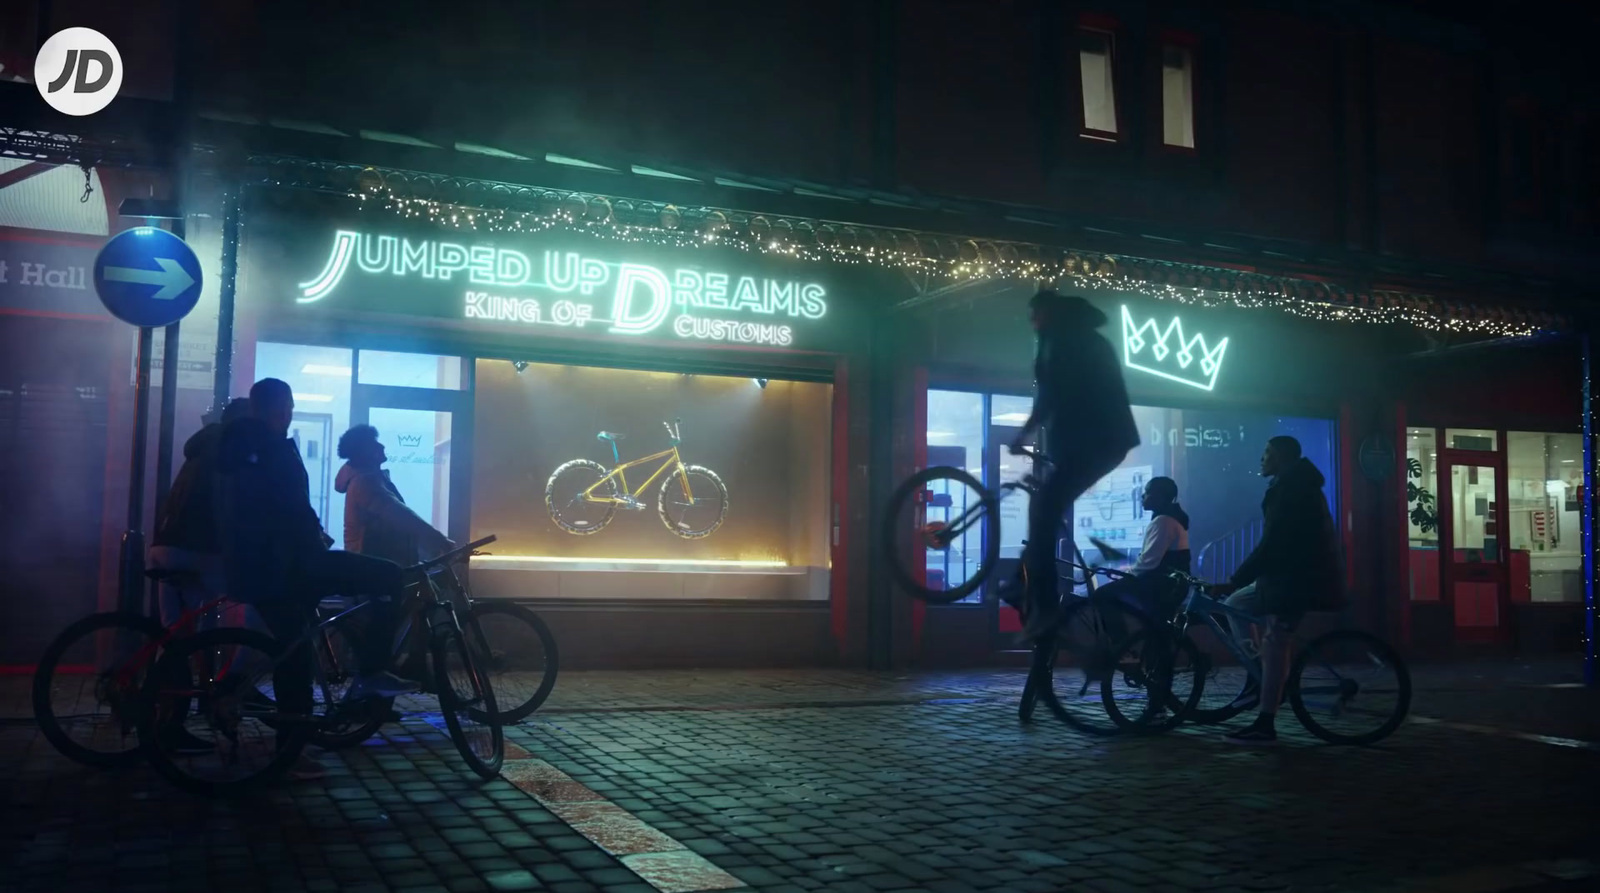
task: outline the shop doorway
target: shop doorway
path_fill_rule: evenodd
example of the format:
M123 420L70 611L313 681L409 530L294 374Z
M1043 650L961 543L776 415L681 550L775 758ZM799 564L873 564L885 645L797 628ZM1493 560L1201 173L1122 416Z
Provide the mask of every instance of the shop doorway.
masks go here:
M1508 529L1507 468L1503 451L1442 448L1438 452L1440 494L1438 498L1439 535L1442 544L1441 595L1452 619L1452 639L1459 644L1496 643L1508 640L1510 614Z

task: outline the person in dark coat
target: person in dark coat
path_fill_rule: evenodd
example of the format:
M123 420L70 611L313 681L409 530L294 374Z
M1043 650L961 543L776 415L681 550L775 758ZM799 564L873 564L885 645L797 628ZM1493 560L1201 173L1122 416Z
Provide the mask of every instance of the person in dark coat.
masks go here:
M1114 348L1096 331L1107 323L1107 316L1084 299L1044 289L1030 300L1031 321L1038 334L1035 374L1037 392L1031 413L1010 449L1019 454L1027 438L1040 428L1046 433L1042 451L1052 460L1039 470L1041 484L1030 500L1028 541L1021 561L1029 582L1026 594L1015 583L1001 596L1025 613L1024 638L1031 641L1052 630L1060 596L1057 583L1056 554L1062 520L1069 507L1096 482L1115 469L1141 441Z
M402 568L392 562L328 548L332 543L310 503L308 477L296 444L287 437L294 413L293 391L284 381L268 378L255 383L250 394L252 414L225 427L219 449L217 494L222 550L230 597L255 607L276 638L288 645L301 636L318 600L333 594L370 597L368 631L357 644L362 671L347 697L396 696L417 688L388 670L395 620L392 612L404 593ZM303 647L279 665L273 679L279 706L285 713L308 714L312 706L311 649Z
M217 456L224 427L249 413L248 399L231 400L217 417L205 419L206 424L186 441L183 450L185 460L174 479L156 520L149 556L149 567L198 574L206 593L187 592L165 581L160 586L160 614L163 625L174 624L184 611L198 606L202 596L208 599L227 592L214 512L213 487Z
M1261 539L1225 585L1217 588L1217 595L1229 595L1227 605L1268 620L1259 645L1263 681L1258 691L1250 685L1239 699L1247 704L1258 700L1261 708L1255 721L1248 727L1227 735L1228 742L1242 744L1275 744L1275 713L1282 699L1294 629L1309 610L1335 610L1342 601L1343 583L1338 533L1322 489L1327 479L1302 453L1301 445L1294 437L1280 436L1270 439L1261 459L1261 475L1272 479L1262 502L1263 520ZM1236 639L1249 642L1250 631L1245 623L1229 618Z

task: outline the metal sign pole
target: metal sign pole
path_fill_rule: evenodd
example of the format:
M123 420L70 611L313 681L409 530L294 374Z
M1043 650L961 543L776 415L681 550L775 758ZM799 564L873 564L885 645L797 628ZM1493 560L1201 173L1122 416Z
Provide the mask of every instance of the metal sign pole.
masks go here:
M1600 469L1600 456L1597 452L1600 421L1597 417L1597 398L1595 376L1595 334L1592 326L1582 335L1582 409L1581 424L1583 448L1583 461L1580 541L1583 554L1581 564L1584 606L1581 632L1584 648L1583 679L1588 686L1596 685L1596 661L1597 649L1595 624L1597 605L1597 580L1595 527L1597 511L1600 507L1600 495L1595 492Z
M118 610L139 613L141 606L145 551L142 524L149 407L150 373L152 362L153 330L145 325L138 328L137 367L135 382L135 407L130 476L128 522L121 543L119 601Z

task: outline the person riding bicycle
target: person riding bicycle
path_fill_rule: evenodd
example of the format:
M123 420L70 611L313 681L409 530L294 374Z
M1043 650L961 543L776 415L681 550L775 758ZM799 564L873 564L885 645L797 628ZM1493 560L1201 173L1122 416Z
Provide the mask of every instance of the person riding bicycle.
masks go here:
M1190 518L1178 502L1178 486L1172 478L1159 476L1150 479L1143 491L1141 507L1152 514L1138 558L1128 570L1130 576L1120 577L1100 586L1095 593L1097 597L1116 597L1132 603L1145 613L1156 618L1171 617L1184 592L1167 575L1172 569L1187 573L1192 569L1188 530ZM1106 618L1114 639L1119 642L1129 634L1120 613L1108 611Z
M1072 504L1101 478L1115 469L1140 441L1118 360L1111 345L1096 331L1108 322L1104 314L1083 298L1043 289L1030 300L1031 322L1038 335L1035 371L1037 391L1032 411L1010 448L1014 455L1023 452L1025 442L1037 429L1045 430L1043 450L1051 462L1039 469L1040 483L1030 499L1028 541L1021 561L1030 585L1021 587L1022 572L1001 597L1025 614L1024 638L1032 642L1053 628L1060 596L1057 584L1056 550L1063 517Z
M1331 609L1342 600L1343 584L1337 529L1322 489L1327 479L1303 454L1300 442L1291 436L1271 437L1261 459L1260 475L1272 479L1262 502L1263 526L1260 541L1227 582L1214 590L1229 606L1268 619L1259 647L1262 684L1258 687L1250 683L1235 704L1260 702L1258 717L1250 726L1226 735L1227 742L1239 744L1275 744L1275 716L1288 674L1292 632L1308 610ZM1249 625L1229 617L1235 638L1249 642Z
M416 690L415 685L387 671L395 623L392 612L406 586L400 566L392 562L328 548L332 543L310 503L308 477L297 446L287 435L295 413L292 389L282 380L268 378L257 382L250 391L252 414L225 427L217 458L217 511L228 590L233 599L254 606L275 637L286 644L301 636L318 601L332 594L371 597L368 633L357 644L362 672L348 697L394 696ZM312 707L312 650L303 647L277 667L273 681L280 709L289 714L310 715Z

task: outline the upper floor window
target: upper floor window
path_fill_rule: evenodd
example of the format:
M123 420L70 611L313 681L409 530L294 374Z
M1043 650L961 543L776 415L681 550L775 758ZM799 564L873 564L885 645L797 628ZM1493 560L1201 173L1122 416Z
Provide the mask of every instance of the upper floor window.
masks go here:
M1081 135L1087 138L1115 140L1119 132L1114 79L1114 37L1110 32L1084 28L1078 32L1082 95L1083 125Z
M1194 54L1190 48L1168 45L1162 49L1162 101L1163 143L1168 146L1195 149Z

